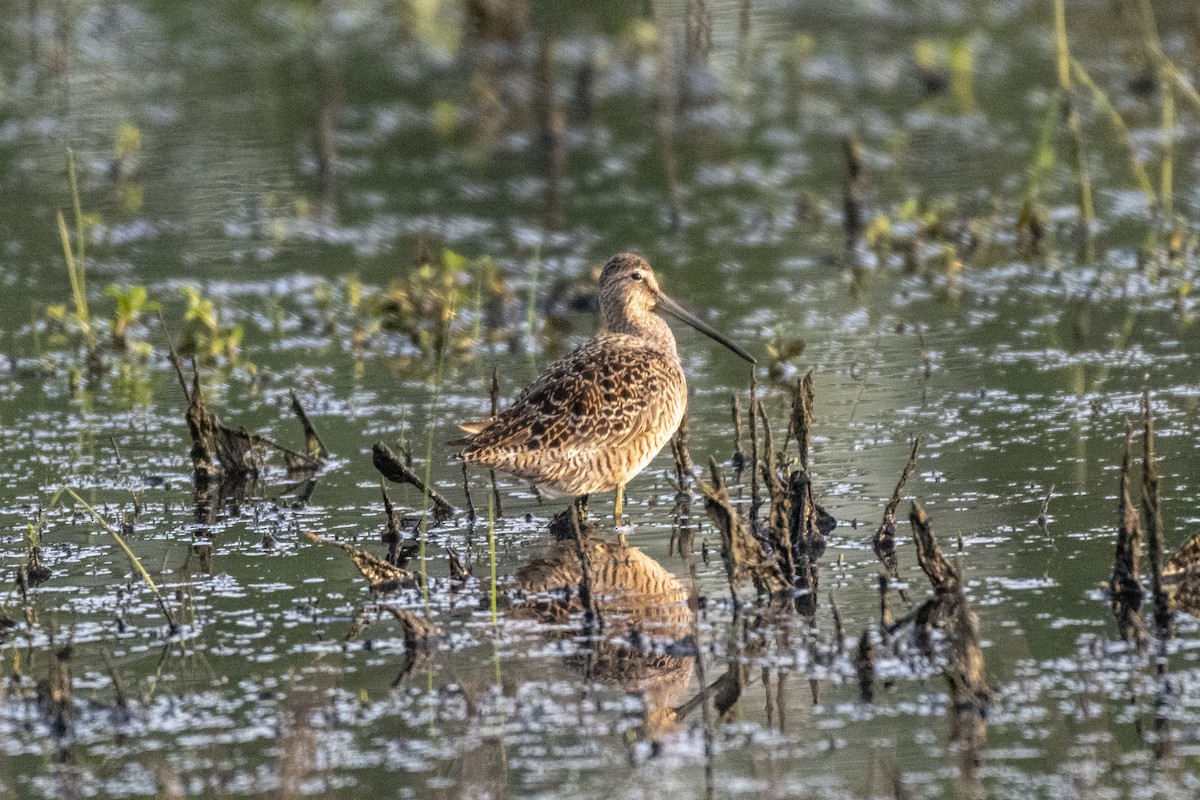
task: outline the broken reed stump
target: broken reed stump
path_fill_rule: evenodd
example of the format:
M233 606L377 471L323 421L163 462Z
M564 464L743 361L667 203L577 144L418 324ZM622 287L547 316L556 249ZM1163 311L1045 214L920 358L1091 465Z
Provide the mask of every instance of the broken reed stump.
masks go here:
M765 482L771 493L772 510L769 518L768 541L781 558L792 586L796 591L795 603L797 610L806 615L815 613L817 603L818 577L817 563L826 550L825 536L836 527L836 521L816 503L812 486L809 451L815 417L813 372L809 371L796 385L783 453L776 457L770 429L764 413L761 421L765 439L763 469ZM786 455L787 444L794 438L797 444L799 468L789 471Z
M1122 460L1118 501L1118 522L1113 571L1110 586L1112 607L1121 637L1143 645L1149 632L1144 615L1145 604L1140 566L1141 547L1145 547L1150 570L1153 634L1162 642L1173 636L1173 613L1177 610L1200 615L1200 534L1195 535L1181 546L1170 560L1166 562L1161 487L1156 458L1154 414L1150 392L1145 390L1141 399L1143 422L1141 486L1137 504L1131 490L1131 474L1133 470L1133 425L1127 419L1125 448Z
M815 419L815 394L813 373L811 369L797 384L794 393L788 431L783 445L786 450L789 440L796 439L801 468L807 472L809 467L811 432Z
M1144 420L1143 459L1143 480L1141 502L1148 538L1154 620L1157 633L1161 639L1171 638L1172 633L1171 611L1163 584L1164 526L1161 509L1161 490L1155 456L1155 436L1153 411L1149 389L1143 392L1142 405Z
M315 543L340 548L350 555L354 565L368 582L371 591L385 593L406 588L417 588L420 584L420 576L412 571L397 566L366 551L343 542L320 537L310 532L305 532L309 539Z
M208 412L203 401L202 389L198 372L193 375L192 389L189 393L181 372L180 379L189 402L185 418L192 440L192 447L190 451L194 474L198 490L202 480L206 485L210 479L220 474L221 468L217 460L213 438L217 423Z
M775 467L776 461L769 422L766 415L761 413L761 422L764 433L764 457L762 473L768 492L769 508L767 517L768 539L774 547L785 575L791 576L796 574L791 532L793 528L792 509L792 498L780 468ZM813 593L816 589L815 582L806 582L802 588Z
M311 472L317 470L329 455L306 412L292 392L292 407L304 429L307 453L297 451L242 427L232 428L222 423L219 417L205 403L199 369L193 363L193 377L190 392L177 355L171 350L171 360L188 404L185 419L192 441L190 453L197 495L207 495L213 479L219 477L224 481L237 483L258 474L263 463L264 451L269 449L281 454L289 472Z
M748 417L748 427L751 444L751 450L749 464L751 487L750 507L749 518L752 525L756 523L761 502L759 494L759 477L758 404L756 370L752 369L750 387Z
M1143 643L1146 635L1140 614L1144 598L1144 591L1140 575L1140 555L1144 535L1137 505L1133 502L1130 492L1130 471L1132 459L1133 428L1132 421L1127 419L1125 444L1119 480L1118 509L1118 530L1112 577L1110 583L1112 609L1117 621L1119 633L1123 640Z
M939 600L945 608L949 609L963 597L959 575L944 554L935 538L925 510L919 503L913 501L909 519L912 530L918 563L927 577L935 593L935 598Z
M882 521L873 538L873 549L883 566L887 578L895 582L898 578L898 563L895 543L896 533L895 529L896 523L895 513L900 502L903 490L909 477L917 462L920 438L916 437L912 444L909 457L883 514ZM903 591L901 590L901 598L907 600Z
M765 553L762 545L750 532L730 500L723 474L714 457L710 457L710 467L711 485L703 480L698 482L704 496L706 512L720 533L722 541L722 556L736 613L740 605L737 588L743 580L752 579L760 594L775 595L785 588L788 584L777 560Z
M783 451L776 451L769 417L752 384L748 417L751 453L747 463L735 457L735 469L744 463L750 468L751 497L747 523L730 501L724 478L714 459L710 458L711 485L700 480L700 487L706 499L706 511L722 535L722 553L735 605L739 604L736 588L741 581L752 577L760 594L775 596L787 591L799 612L810 615L816 611L818 583L817 562L826 550L825 536L836 527L836 521L816 503L809 468L809 445L813 420L813 376L810 371L797 385ZM794 438L799 446L798 469L789 460L786 446ZM736 396L730 405L736 421L741 415ZM765 519L758 516L761 504L768 503ZM740 435L735 443L736 453L742 453ZM760 497L759 487L765 488L765 496Z
M687 492L693 479L695 468L688 447L688 417L686 411L675 434L670 441L675 467L677 483L680 492Z
M302 425L305 441L305 450L310 459L319 463L324 463L330 455L321 438L312 423L306 411L301 404L294 390L289 390L291 405L292 410Z
M945 556L938 544L925 510L914 500L909 518L919 563L934 591L934 596L917 611L914 618L918 637L928 639L928 630L940 623L945 631L949 646L948 659L945 671L950 697L952 738L974 749L982 745L986 731L984 723L991 698L991 691L987 683L978 620L968 603L960 574Z
M453 516L457 510L433 488L426 485L424 481L409 468L383 441L374 443L372 450L372 463L383 477L395 483L412 485L423 494L427 494L434 505L434 517L438 522Z
M811 616L816 611L819 576L817 562L826 550L824 535L818 524L817 507L812 495L812 486L807 473L797 470L790 475L787 490L788 504L788 537L790 545L792 585L799 590L796 600L797 611ZM781 532L780 545L786 545Z

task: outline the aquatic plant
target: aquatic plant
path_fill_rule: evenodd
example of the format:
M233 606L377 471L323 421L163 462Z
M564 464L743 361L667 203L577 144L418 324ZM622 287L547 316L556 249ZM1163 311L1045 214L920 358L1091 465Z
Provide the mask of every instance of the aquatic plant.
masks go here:
M130 122L123 122L117 127L109 169L110 175L116 182L117 207L121 213L130 216L138 213L142 210L144 202L144 188L141 183L129 179L142 150L142 134L140 128Z
M150 299L146 286L135 285L124 288L110 283L105 293L115 301L112 316L106 320L93 318L89 302L86 267L86 247L88 230L98 222L96 218L83 212L79 192L74 153L68 149L66 158L69 184L74 217L74 242L62 211L56 213L58 233L64 256L71 293L71 303L51 304L45 308L45 319L49 324L51 343L75 341L83 346L87 354L88 370L92 375L100 372L104 365L103 354L107 351L144 357L152 353L152 346L146 341L130 342L130 330L145 313L160 310L160 303ZM78 369L71 367L72 375L78 375ZM106 328L108 337L102 338Z
M784 380L796 369L792 362L802 354L806 348L806 342L803 338L785 339L780 330L776 329L772 338L764 347L770 360L768 366L768 374L771 379L777 381Z
M444 247L438 257L422 258L416 267L405 275L394 280L371 300L371 307L383 330L403 333L422 354L435 356L444 350L449 357L466 358L472 356L478 341L473 335L486 335L481 321L490 315L498 324L493 329L503 328L505 307L512 298L512 293L494 261L487 256L473 261ZM465 298L473 298L476 318L471 328L456 328L451 324L465 304Z
M110 284L106 289L106 294L114 299L115 305L113 315L110 322L110 335L114 348L120 351L133 351L140 355L148 355L152 349L151 343L143 341L137 342L131 346L128 337L129 328L140 320L144 313L161 311L161 303L150 299L147 288L142 285L134 285L123 289L115 284Z
M129 546L124 536L88 502L70 487L63 487L53 497L49 505L48 510L57 506L64 493L68 495L108 533L126 555L131 565L152 593L158 606L167 622L172 635L179 629L176 618L159 588L141 561Z
M350 351L357 356L363 355L382 328L382 322L368 298L365 285L357 276L347 276L334 282L322 281L313 290L314 303L326 334L347 334Z
M198 287L186 286L180 290L187 302L183 329L180 334L179 351L182 355L195 356L204 364L235 363L244 335L244 328L241 324L226 326L221 324L220 314L213 299L204 297Z
M1156 217L1145 250L1156 254L1162 247L1158 235L1164 228L1169 236L1178 233L1182 223L1174 213L1175 143L1177 120L1176 96L1200 111L1200 95L1184 74L1163 52L1151 2L1143 0L1137 4L1142 48L1152 70L1152 86L1158 89L1160 107L1160 127L1157 188L1153 185L1127 125L1108 94L1070 53L1064 0L1055 0L1056 88L1049 99L1032 157L1017 226L1023 251L1035 251L1047 228L1047 214L1039 201L1057 157L1053 134L1060 123L1066 128L1072 166L1078 186L1079 219L1085 239L1085 254L1089 248L1096 211L1081 122L1077 109L1081 86L1109 126L1127 155L1131 177Z
M69 310L66 304L48 306L46 312L49 319L62 325L66 332L78 334L82 338L90 358L95 358L96 345L87 298L86 283L86 244L85 225L79 195L73 150L67 149L67 168L76 228L75 246L72 248L71 237L62 211L56 211L57 226L70 284L73 307Z

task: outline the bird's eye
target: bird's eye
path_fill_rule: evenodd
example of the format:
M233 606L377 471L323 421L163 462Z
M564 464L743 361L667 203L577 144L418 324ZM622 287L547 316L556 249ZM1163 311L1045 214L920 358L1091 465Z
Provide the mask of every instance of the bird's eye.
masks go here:
M630 276L632 280L637 281L642 281L643 277L642 273L638 272L633 272Z

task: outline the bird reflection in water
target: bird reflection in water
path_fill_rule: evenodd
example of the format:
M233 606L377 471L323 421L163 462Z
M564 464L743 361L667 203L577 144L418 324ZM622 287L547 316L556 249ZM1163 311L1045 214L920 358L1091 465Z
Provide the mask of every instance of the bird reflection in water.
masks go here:
M689 686L695 651L692 636L695 617L682 581L638 548L584 536L580 545L573 539L557 541L545 555L532 561L518 571L514 582L525 598L514 606L513 615L531 615L546 623L560 625L585 616L585 598L590 597L591 610L595 614L588 643L568 657L567 662L590 678L618 684L643 700L644 718L640 733L657 748L662 737L676 725L676 710ZM583 573L581 562L587 560L589 580L581 593Z

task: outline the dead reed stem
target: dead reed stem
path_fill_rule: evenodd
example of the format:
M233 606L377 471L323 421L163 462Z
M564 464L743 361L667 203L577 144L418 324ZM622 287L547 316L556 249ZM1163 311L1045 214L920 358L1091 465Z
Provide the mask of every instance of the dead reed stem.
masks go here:
M751 441L751 450L749 466L751 483L751 496L749 516L752 525L756 522L761 501L759 495L759 474L758 405L756 371L752 369L751 378L748 415L749 425L749 434Z
M498 370L494 367L490 387L490 403L491 417L495 418L499 413L499 391ZM489 470L489 474L494 504L494 515L497 519L503 515L502 500L494 470Z
M1172 636L1171 611L1163 580L1164 538L1161 505L1161 490L1157 465L1155 459L1154 418L1150 393L1148 389L1143 392L1142 402L1144 421L1143 482L1141 498L1142 510L1145 518L1149 544L1149 555L1155 627L1160 638L1165 640Z
M453 516L456 510L447 500L418 476L407 466L396 455L384 442L380 441L374 444L372 450L372 463L382 476L395 483L405 483L413 486L423 494L427 493L434 504L434 517L439 520Z
M1132 464L1133 422L1127 419L1125 444L1119 482L1118 509L1118 531L1112 578L1110 582L1112 608L1117 620L1119 633L1123 639L1141 644L1145 638L1145 632L1140 612L1144 596L1140 573L1140 558L1142 542L1144 537L1138 506L1132 500L1130 490L1130 471Z
M894 581L898 579L898 560L896 554L895 540L896 512L906 483L917 462L917 456L920 444L920 437L916 437L913 441L908 459L890 499L884 511L881 523L873 538L873 549L883 566L887 577ZM902 589L901 598L908 601Z

